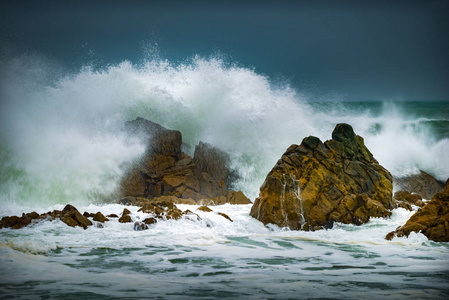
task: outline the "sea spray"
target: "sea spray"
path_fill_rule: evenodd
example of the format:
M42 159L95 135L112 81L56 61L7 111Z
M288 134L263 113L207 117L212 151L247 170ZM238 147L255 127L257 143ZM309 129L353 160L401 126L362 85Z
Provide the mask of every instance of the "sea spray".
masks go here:
M24 204L87 203L94 202L113 194L128 165L143 153L144 145L123 136L123 123L141 116L171 129L182 131L185 151L191 152L199 141L207 142L229 153L241 177L234 188L243 190L251 199L257 197L259 188L268 172L290 144L299 144L304 137L313 135L325 140L329 138L335 124L342 122L351 124L356 132L362 136L376 159L396 176L412 173L422 169L443 180L449 176L449 159L448 155L449 136L440 130L438 136L428 122L418 121L424 118L433 119L428 115L420 115L420 110L416 108L416 116L401 112L397 104L386 104L383 108L381 103L349 103L309 102L287 84L273 84L268 77L259 74L254 70L230 63L219 57L204 58L197 56L183 63L176 64L160 58L147 60L141 64L134 64L128 61L99 68L84 66L77 72L63 72L48 60L26 56L2 63L1 101L1 158L2 170L0 187L2 202ZM446 123L449 118L439 110L439 119ZM443 112L448 110L447 104L441 103Z

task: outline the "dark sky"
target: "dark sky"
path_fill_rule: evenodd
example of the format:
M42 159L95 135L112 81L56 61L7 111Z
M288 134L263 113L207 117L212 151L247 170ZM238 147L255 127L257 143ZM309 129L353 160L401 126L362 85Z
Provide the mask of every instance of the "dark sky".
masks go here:
M145 46L157 43L161 56L175 61L185 59L197 54L206 56L219 52L245 67L254 67L257 72L274 77L287 78L293 86L308 90L318 96L342 95L346 100L436 100L449 101L449 0L423 1L249 1L133 1L0 1L0 40L2 54L39 53L67 66L77 68L90 60L102 63L114 63L126 59L136 62L142 59Z

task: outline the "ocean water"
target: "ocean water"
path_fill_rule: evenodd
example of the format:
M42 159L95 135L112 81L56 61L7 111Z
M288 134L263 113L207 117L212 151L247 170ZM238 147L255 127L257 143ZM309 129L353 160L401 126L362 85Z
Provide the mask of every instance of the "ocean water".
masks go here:
M123 134L123 122L139 117L147 118L168 128L180 130L183 135L184 151L191 154L198 141L208 142L228 152L241 179L234 186L254 200L266 175L289 145L300 143L304 137L311 135L327 140L336 124L342 122L351 124L357 134L361 135L376 159L396 177L424 170L444 182L449 175L449 102L416 101L351 102L339 101L314 101L285 82L279 82L218 57L196 57L177 64L158 58L148 59L138 65L128 62L96 68L88 65L75 72L67 72L42 57L21 56L2 63L0 115L0 217L34 211L41 213L72 203L81 211L119 214L124 207L115 203L117 184L129 165L143 153L145 146ZM373 219L363 226L337 225L333 229L314 232L299 232L265 226L249 216L251 205L235 206L213 207L213 213L198 212L202 220L163 221L142 232L134 231L132 224L121 224L114 220L105 224L104 228L71 228L60 222L42 222L21 230L0 229L0 298L46 299L53 298L75 299L79 298L130 299L134 298L187 299L235 298L250 299L344 298L445 299L449 293L449 245L429 241L420 233L386 242L385 235L406 221L414 213L397 208L390 219ZM131 208L135 220L145 218L135 207ZM218 211L228 214L234 222L217 215ZM195 210L192 206L179 205L183 209Z

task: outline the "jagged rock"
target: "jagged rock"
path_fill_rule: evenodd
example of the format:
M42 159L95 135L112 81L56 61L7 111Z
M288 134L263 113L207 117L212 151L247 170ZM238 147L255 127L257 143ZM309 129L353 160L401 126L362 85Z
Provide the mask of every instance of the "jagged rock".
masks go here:
M180 131L167 129L155 123L138 117L136 120L126 123L127 132L132 135L140 137L147 145L147 150L144 157L133 167L122 181L121 186L121 193L124 197L119 202L125 204L132 204L139 201L139 197L150 199L165 196L171 196L184 200L171 200L175 203L197 204L198 201L205 199L213 199L221 197L226 197L231 178L235 178L229 167L229 156L220 150L202 142L196 147L194 159L185 153L181 152L182 138Z
M87 218L95 216L93 215L95 214L89 213L85 211L83 214L83 216Z
M437 180L432 176L424 171L420 171L420 173L418 174L398 178L394 178L394 186L396 190L405 191L410 193L414 193L419 194L423 198L428 200L432 198L435 194L441 192L443 189L444 183Z
M421 208L407 221L405 225L399 227L394 231L387 234L386 239L390 240L396 237L400 237L404 236L408 237L411 232L421 232L430 240L438 242L449 242L449 179L448 179L442 192L435 194L430 202L428 202L425 206Z
M131 223L132 221L132 219L130 215L125 215L121 217L120 217L118 221L121 223Z
M131 212L127 209L125 207L122 213L122 216L120 217L118 221L121 223L128 223L132 222L131 215L130 217Z
M1 219L0 224L0 228L6 228L19 229L27 226L31 224L33 220L36 220L39 216L40 215L35 212L33 210L33 212L25 214L24 215L23 213L21 217L15 216L6 216Z
M97 212L97 213L93 215L93 220L99 222L104 223L105 221L109 221L109 219L104 216L101 212Z
M193 211L187 210L183 212L183 215L186 216L187 219L194 221L201 221L201 217L197 214L192 212Z
M69 226L73 227L78 226L83 227L85 230L87 227L92 225L92 222L82 215L81 214L75 207L69 204L67 204L62 211L62 215L61 215L60 219Z
M140 231L147 230L149 228L148 225L142 222L136 221L134 224L133 230L134 229L136 231Z
M233 222L233 220L226 214L221 212L217 212L218 215L222 216L227 219L231 222Z
M22 213L22 217L12 216L8 216L3 218L0 222L0 228L6 228L19 229L23 227L27 226L31 224L33 220L51 220L59 219L63 222L69 226L74 227L79 226L85 229L93 223L84 216L72 205L67 204L62 211L56 210L39 215L38 213L34 212L23 214Z
M232 190L230 190L227 194L227 202L231 204L249 204L252 202L240 191L236 192Z
M347 124L338 124L332 134L332 139L323 143L316 137L311 136L304 139L300 145L291 145L269 173L251 210L250 215L266 224L273 224L295 230L315 230L323 228L331 228L334 222L339 222L359 225L369 221L369 217L387 217L391 215L390 209L397 207L392 197L392 175L377 162L364 144L363 138L355 134L351 126Z
M170 156L176 159L179 159L181 152L182 137L180 132L176 130L169 130L158 124L139 117L136 120L127 122L125 124L125 130L132 135L141 138L143 142L148 142L147 152L152 155L159 154L166 156Z
M199 168L203 172L208 173L216 181L220 182L220 185L229 187L232 182L236 179L236 173L233 171L231 171L230 164L230 158L228 154L217 148L207 143L200 142L195 148L193 161Z
M151 225L157 223L157 219L153 217L150 217L145 219L144 218L143 223L145 223L147 225Z
M422 197L418 194L412 194L406 191L398 191L394 193L394 198L396 201L399 207L402 207L408 209L409 205L411 209L411 205L415 205L420 207L424 206L424 202L422 201Z
M201 206L198 208L196 209L204 212L212 212L213 210L206 206Z

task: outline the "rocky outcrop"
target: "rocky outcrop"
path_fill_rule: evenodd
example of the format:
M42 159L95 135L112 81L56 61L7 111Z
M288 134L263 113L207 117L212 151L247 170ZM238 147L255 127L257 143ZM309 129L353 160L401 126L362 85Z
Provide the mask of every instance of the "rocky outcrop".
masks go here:
M444 183L437 180L432 176L424 171L420 171L420 173L404 177L396 178L395 177L393 182L395 190L418 194L423 198L429 200L437 193L441 192L443 189Z
M137 163L129 172L122 182L121 187L121 193L123 197L157 198L164 196L176 197L186 204L195 204L199 201L207 199L215 199L215 202L227 202L229 189L231 183L232 173L229 167L229 156L220 150L204 143L200 143L196 148L194 159L185 153L181 152L182 138L180 131L167 129L155 123L141 118L126 123L127 132L131 135L138 137L147 143L147 150L142 160ZM181 203L173 198L172 202Z
M304 139L300 145L291 145L269 173L260 189L260 193L251 210L250 215L266 224L273 224L295 230L314 230L332 227L334 222L339 222L358 225L368 222L370 217L387 217L391 215L390 209L396 207L392 194L392 175L377 162L364 144L363 138L355 134L352 127L347 124L338 124L332 134L332 139L323 143L316 137L311 136Z
M63 222L69 226L74 227L81 227L85 229L93 224L88 218L84 216L72 205L69 204L64 207L63 211L55 210L51 212L44 213L40 215L35 212L28 213L26 214L22 214L22 217L13 216L9 216L3 217L0 223L0 228L6 228L19 229L30 225L41 220L51 220L59 219Z
M421 208L407 221L405 225L399 227L394 231L389 233L386 237L387 240L391 240L395 237L401 237L405 236L408 237L411 232L422 233L430 240L441 242L449 242L449 178L442 192L435 194L430 202L428 202L425 206Z

